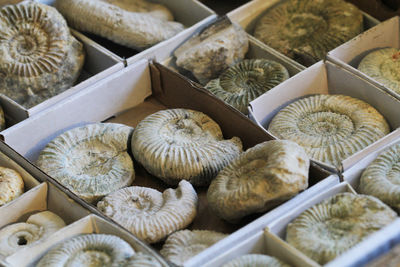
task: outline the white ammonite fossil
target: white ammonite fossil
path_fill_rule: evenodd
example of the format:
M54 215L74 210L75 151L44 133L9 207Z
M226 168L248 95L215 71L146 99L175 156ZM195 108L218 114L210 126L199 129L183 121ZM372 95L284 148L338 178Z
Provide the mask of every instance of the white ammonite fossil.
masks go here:
M146 254L139 252L135 254L127 260L125 264L122 265L125 267L161 267L162 265L153 257L147 254Z
M9 97L26 108L30 108L51 97L71 87L78 77L84 62L84 54L83 45L71 35L65 20L55 8L32 1L25 1L19 4L3 6L0 10L0 93Z
M161 240L171 233L184 228L192 222L196 215L198 198L196 192L190 183L184 180L179 183L178 189L169 188L162 193L154 189L143 187L135 186L123 188L108 195L98 202L97 206L100 211L120 224L134 234L146 242L151 243L155 243Z
M246 255L240 256L229 262L221 266L224 267L263 267L267 266L268 267L289 267L291 266L273 257L261 254L248 254Z
M330 261L358 243L368 236L395 220L398 215L392 209L378 199L372 196L362 195L358 195L350 193L339 193L306 210L288 225L286 231L286 241L315 261L322 265Z
M234 222L247 215L259 212L264 212L270 209L295 195L308 187L309 158L303 148L291 141L281 140L272 140L257 145L249 149L223 169L211 183L207 192L207 198L210 208L220 217L228 221Z
M303 64L308 66L324 58L327 52L359 34L363 29L363 19L362 12L355 6L342 0L290 0L284 2L269 9L257 23L255 27L254 36L266 44L295 60Z
M165 242L160 252L160 254L173 263L179 266L183 266L186 261L198 254L227 236L227 234L225 234L213 231L203 230L182 230L174 233L169 236Z
M47 144L45 148L41 151L37 164L42 170L65 186L80 197L89 202L93 202L113 191L131 184L135 177L133 162L128 153L128 141L133 128L121 124L109 123L95 123L75 128L63 133Z
M134 131L132 138L132 152L136 160L141 163L148 172L161 179L168 184L175 185L181 180L188 180L194 185L208 185L221 169L242 152L242 143L238 137L234 137L229 140L224 140L221 130L218 124L202 112L186 109L169 109L157 112L145 118L139 123Z
M21 195L24 191L24 182L20 174L16 171L15 170L3 167L0 167L0 206L1 206L11 201Z
M315 95L298 100L287 106L278 112L269 125L268 130L279 139L291 140L301 145L312 159L336 166L343 160L388 134L390 130L385 118L378 111L368 104L358 99L342 95Z
M41 240L45 239L52 234L65 226L64 221L57 215L49 211L44 211L30 216L25 223L16 223L9 225L5 227L0 230L0 255L5 257L14 253L23 248L31 245Z
M216 79L209 81L205 87L207 89L219 98L236 108L244 114L248 114L248 106L250 102L262 94L289 78L289 74L286 68L281 64L273 60L261 59L245 59L225 71Z

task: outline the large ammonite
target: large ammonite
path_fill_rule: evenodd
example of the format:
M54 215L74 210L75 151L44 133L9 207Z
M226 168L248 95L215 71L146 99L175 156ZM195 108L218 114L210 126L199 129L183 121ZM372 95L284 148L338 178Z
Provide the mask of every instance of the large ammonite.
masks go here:
M266 267L264 266L271 267L289 267L291 266L273 257L265 255L259 254L248 254L236 258L233 260L221 266L222 267Z
M0 206L1 206L11 201L21 195L24 191L24 182L20 174L16 171L15 170L3 167L0 167Z
M361 11L353 5L342 0L290 0L269 9L257 23L255 27L254 36L270 46L291 58L307 66L312 64L319 60L324 59L327 52L359 34L363 29L363 17Z
M243 153L236 159L223 169L211 183L207 192L207 198L210 208L220 217L228 221L234 222L249 214L265 211L292 197L308 187L309 158L303 148L291 141L281 140L275 140L259 144Z
M322 265L332 260L336 257L363 240L364 238L395 220L397 215L394 211L378 199L372 196L360 195L349 193L341 193L331 197L308 209L299 216L287 226L286 235L287 242L295 247L312 259Z
M25 1L16 5L9 5L0 9L0 93L5 95L27 108L34 106L43 101L71 87L78 77L84 62L84 52L82 44L72 36L64 19L55 8L32 1Z
M383 137L389 133L389 127L384 117L370 105L360 100L348 96L340 95L316 95L298 100L284 108L273 118L268 128L270 132L280 139L291 140L301 145L312 159L336 166L339 166L341 161Z
M151 243L155 243L161 240L171 233L184 228L192 222L196 215L198 201L196 192L190 183L184 180L179 183L178 189L168 189L161 193L158 191L150 188L135 186L120 189L108 195L98 202L97 207L105 214L120 224L134 234L146 242Z
M247 107L250 102L262 94L289 78L289 75L287 69L279 63L271 60L263 59L246 59L231 67L223 73L222 73L218 79L211 80L205 87L207 89L219 98L236 108L244 114L248 113Z
M93 202L106 195L120 188L130 185L134 179L134 173L133 162L127 151L128 149L128 140L133 129L124 125L112 123L95 123L72 129L62 134L47 144L45 148L41 151L37 164L42 170L65 186L80 197L89 202Z
M139 123L132 136L132 152L136 160L141 163L148 172L169 184L176 185L180 180L184 179L189 181L194 185L208 185L221 169L242 152L242 143L238 137L234 137L229 140L224 140L221 130L218 124L205 114L197 111L185 109L171 109L157 112L147 117Z

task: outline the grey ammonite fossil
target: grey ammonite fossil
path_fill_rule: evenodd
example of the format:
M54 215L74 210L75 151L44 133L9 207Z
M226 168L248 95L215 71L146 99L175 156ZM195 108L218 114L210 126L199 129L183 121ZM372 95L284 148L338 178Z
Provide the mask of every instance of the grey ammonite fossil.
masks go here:
M84 54L83 45L72 36L65 20L55 8L32 1L24 1L18 4L5 6L0 9L0 92L26 108L30 108L51 97L71 87L80 74L84 61Z
M21 195L24 191L24 182L20 174L16 171L12 169L3 167L0 167L0 207L5 204L11 201Z
M268 130L279 139L292 140L302 146L306 151L310 158L335 166L339 166L341 161L369 145L388 134L390 130L385 118L378 111L368 104L358 99L342 95L316 95L303 98L290 104L278 112L268 126Z
M281 64L273 60L261 59L245 59L225 71L216 79L209 81L205 87L207 89L219 98L236 108L243 113L247 115L248 111L247 108L250 102L262 94L289 78L289 74L286 68Z
M277 258L266 255L260 254L246 254L248 255L243 255L236 258L221 266L224 267L266 267L264 266L273 267L289 267L291 266L287 264L277 259Z
M350 193L339 193L319 203L308 209L301 214L287 226L286 233L286 241L312 259L320 264L325 264L355 245L371 234L377 231L390 223L397 218L397 214L389 207L378 199L372 196L362 195L358 195Z
M308 187L309 158L303 148L291 141L281 140L274 140L261 143L249 149L223 169L211 183L207 192L207 198L210 208L220 217L228 221L234 222L247 215L254 213L266 211L292 197Z
M133 162L127 151L128 149L128 141L133 128L121 124L111 123L95 123L71 129L60 135L46 145L46 146L41 152L37 161L37 165L45 172L65 186L81 198L89 202L93 202L106 195L120 188L131 185L135 177Z
M208 185L221 169L240 154L242 150L242 143L238 137L234 137L229 140L224 140L221 129L218 124L202 112L186 109L170 109L157 112L143 119L137 126L132 137L132 152L136 160L141 163L148 172L161 179L168 184L175 185L181 180L187 180L193 184L199 186Z
M97 206L100 211L117 222L147 243L155 243L163 239L168 235L176 231L184 228L192 222L196 215L198 199L196 192L191 184L183 179L179 184L177 189L168 188L162 193L154 189L144 187L134 186L123 188L108 195L98 202Z
M261 19L257 22L254 32L254 36L266 44L295 60L303 64L308 66L324 58L327 52L359 34L363 29L363 19L362 12L355 6L342 0L289 0L275 6L267 10Z

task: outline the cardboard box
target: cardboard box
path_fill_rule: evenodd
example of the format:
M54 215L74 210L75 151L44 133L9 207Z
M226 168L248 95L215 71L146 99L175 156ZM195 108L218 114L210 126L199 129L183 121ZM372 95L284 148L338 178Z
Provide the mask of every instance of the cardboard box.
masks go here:
M382 21L391 18L391 17L400 15L400 2L396 0L371 0L367 1L363 0L345 0L352 3L357 6L362 10L376 18Z

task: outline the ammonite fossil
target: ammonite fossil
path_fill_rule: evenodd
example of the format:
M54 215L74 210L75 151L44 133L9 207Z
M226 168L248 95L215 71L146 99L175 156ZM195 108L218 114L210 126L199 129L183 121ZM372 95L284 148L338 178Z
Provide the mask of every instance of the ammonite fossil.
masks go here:
M398 215L386 205L378 199L372 196L362 195L358 195L350 193L339 193L308 209L300 215L287 226L286 235L287 242L295 247L309 257L320 264L325 264L355 245L369 235L395 220Z
M4 112L2 107L0 105L0 131L4 130L6 127L5 117Z
M84 62L84 54L83 45L72 36L64 19L55 8L32 1L25 1L19 4L4 6L0 11L0 92L26 108L30 108L51 97L71 87L78 77Z
M207 89L219 98L236 108L244 114L248 113L247 107L250 102L262 94L289 78L289 74L286 68L281 64L275 61L264 59L245 59L223 72L219 78L209 81L205 87Z
M284 108L274 117L269 125L268 130L279 139L291 140L301 145L312 159L336 166L340 165L341 161L369 145L388 134L390 130L385 118L376 110L368 104L360 100L348 96L340 95L316 95L298 100Z
M112 123L95 123L72 129L62 134L47 144L45 148L41 151L37 164L42 170L65 186L80 197L89 202L93 202L113 191L129 185L133 182L135 173L134 174L133 162L128 153L128 140L133 129L124 125Z
M44 211L30 216L25 223L16 223L9 225L5 227L0 230L0 255L5 257L14 253L23 248L31 245L38 241L46 239L49 236L65 226L64 221L57 215L49 211Z
M24 182L20 174L16 171L15 170L3 167L0 167L0 206L1 206L11 201L21 195L24 191Z
M273 267L289 267L291 266L273 257L265 255L259 254L248 254L236 258L233 260L221 266L224 267L266 267L264 266Z
M355 6L342 0L289 0L275 6L267 10L263 16L257 23L255 27L254 36L266 44L304 65L308 66L324 58L327 52L359 34L363 29L363 19L362 12Z
M98 202L97 206L99 210L120 224L134 234L146 242L151 243L156 243L175 231L179 230L184 228L192 222L196 215L197 205L197 196L196 192L190 183L184 180L179 183L178 189L168 189L161 193L158 191L150 188L135 186L123 188L108 195Z
M174 51L177 66L192 72L193 74L200 83L205 84L210 80L217 78L227 68L243 60L248 48L248 41L247 34L240 26L226 18L223 18L205 29L199 34L194 36Z
M89 0L57 0L55 3L56 8L62 13L72 27L101 36L122 45L135 49L141 50L172 37L185 28L181 23L166 20L147 13L131 12L112 4L107 1Z
M149 255L139 252L135 254L122 266L127 267L161 267L162 265L153 257Z
M309 158L303 148L291 141L281 140L274 140L261 143L249 149L223 169L211 183L207 192L207 198L210 208L220 217L228 221L234 222L247 215L254 213L266 211L270 209L295 195L308 187Z
M221 130L217 123L203 113L197 111L185 109L170 109L157 112L147 117L138 124L132 136L132 152L136 160L141 163L148 172L161 179L168 184L175 185L182 179L188 180L194 185L208 185L221 169L242 152L242 143L238 137L234 137L229 140L224 140Z
M160 252L160 254L173 263L179 266L183 266L186 261L198 254L227 236L226 234L221 233L212 231L202 230L182 230L174 233L169 236L165 242Z

